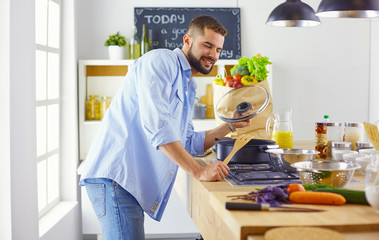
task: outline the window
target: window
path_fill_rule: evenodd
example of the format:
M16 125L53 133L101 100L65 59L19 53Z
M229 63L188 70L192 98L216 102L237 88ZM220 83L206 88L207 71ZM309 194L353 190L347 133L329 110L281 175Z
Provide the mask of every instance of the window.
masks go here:
M60 0L35 0L36 51L36 135L37 159L38 163L37 167L38 185L38 206L40 218L60 200L59 177L59 167L60 157L59 152L60 140L60 41Z

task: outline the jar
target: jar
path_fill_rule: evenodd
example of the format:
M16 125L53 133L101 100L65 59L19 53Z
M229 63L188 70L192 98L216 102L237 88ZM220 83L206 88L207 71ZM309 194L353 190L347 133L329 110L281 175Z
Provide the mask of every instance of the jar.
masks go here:
M97 95L89 95L89 97L86 104L86 119L89 120L100 120L100 105L99 96Z
M351 151L351 143L349 142L331 142L331 150L332 158L335 160L342 160L340 159L336 159L335 154L336 156L335 152L338 150L344 150Z
M326 159L327 157L327 149L328 145L327 136L327 123L325 122L316 122L315 131L315 150L320 152L318 153L316 157Z
M101 99L100 106L100 119L102 119L103 118L106 111L110 105L112 100L112 97L107 96L103 96Z
M354 122L346 122L345 125L345 141L353 143L352 144L352 150L356 151L356 142L361 141L363 141L364 135L364 130L363 125L362 123Z
M328 142L327 155L328 158L332 158L332 142L342 142L345 132L344 134L344 129L345 123L337 122L327 122L327 138Z
M356 151L359 151L361 149L374 149L373 145L369 142L358 141L357 143L356 141Z

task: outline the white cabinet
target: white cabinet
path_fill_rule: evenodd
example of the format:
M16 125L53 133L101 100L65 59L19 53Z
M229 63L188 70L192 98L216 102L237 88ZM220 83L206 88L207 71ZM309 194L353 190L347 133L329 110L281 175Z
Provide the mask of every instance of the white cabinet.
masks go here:
M86 101L89 95L109 96L113 97L123 81L129 67L133 65L133 60L79 60L78 94L79 124L79 141L80 161L85 160L89 148L97 132L100 122L95 120L86 120ZM193 223L186 209L189 209L189 184L181 184L180 188L176 186L169 201L161 222L156 222L146 215L145 220L145 230L147 238L161 238L161 239L194 237L198 236L198 231L196 227ZM100 227L88 198L83 187L82 202L82 208L83 234L101 234ZM211 83L217 74L224 74L225 69L230 69L234 64L238 64L236 60L220 60L209 75L205 76L200 74L196 78L198 85L198 89L197 93L198 97L205 95L206 84ZM193 120L194 126L197 131L213 128L216 126L216 122L213 118L203 120ZM188 183L189 179L185 172L179 170L177 181Z

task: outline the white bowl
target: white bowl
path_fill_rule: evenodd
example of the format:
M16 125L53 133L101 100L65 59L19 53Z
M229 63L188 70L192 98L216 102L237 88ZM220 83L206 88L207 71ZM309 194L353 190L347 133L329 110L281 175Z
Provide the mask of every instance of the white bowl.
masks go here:
M337 161L342 161L343 159L343 155L347 153L352 153L356 152L357 153L356 151L348 150L335 150L333 153L333 159Z
M358 152L350 152L352 153L347 153L342 155L343 161L346 162L355 164L356 158L361 157L360 153L359 155Z
M361 168L356 170L358 171L357 172L364 174L365 174L366 168L369 163L371 159L371 157L369 156L361 156L355 159L356 164L361 166Z

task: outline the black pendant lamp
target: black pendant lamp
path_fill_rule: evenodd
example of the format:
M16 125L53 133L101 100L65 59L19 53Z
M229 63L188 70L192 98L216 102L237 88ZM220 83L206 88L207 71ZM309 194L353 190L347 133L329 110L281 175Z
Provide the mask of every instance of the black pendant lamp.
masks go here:
M267 19L266 24L273 26L292 27L305 27L316 26L321 23L319 19L315 14L315 12L312 7L304 3L299 0L287 0L275 8L271 13Z
M348 18L372 18L379 17L379 0L322 0L318 8L316 15L320 17L327 17Z

